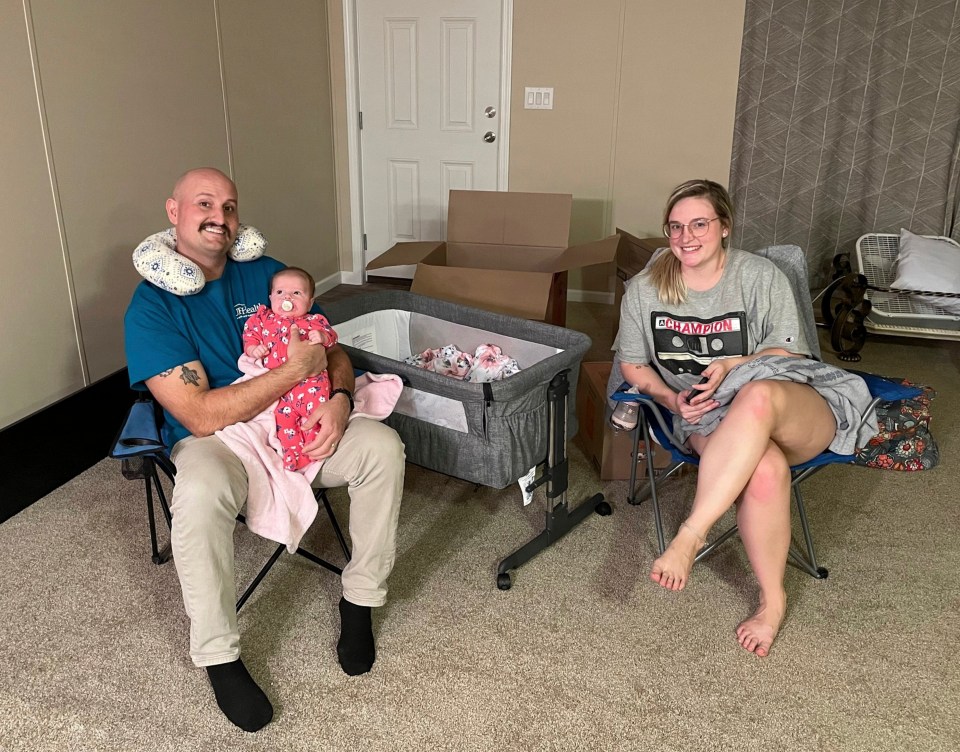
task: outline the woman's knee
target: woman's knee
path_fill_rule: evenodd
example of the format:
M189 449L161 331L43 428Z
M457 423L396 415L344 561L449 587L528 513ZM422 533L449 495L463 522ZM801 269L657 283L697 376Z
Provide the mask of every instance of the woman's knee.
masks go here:
M743 409L748 409L759 418L772 416L775 407L776 385L768 380L756 380L743 385L737 393L731 405Z

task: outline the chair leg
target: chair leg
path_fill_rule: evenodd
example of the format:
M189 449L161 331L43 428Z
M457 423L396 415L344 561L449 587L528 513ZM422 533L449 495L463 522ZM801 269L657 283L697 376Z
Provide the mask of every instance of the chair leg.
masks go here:
M244 591L237 602L236 608L238 613L257 587L280 557L287 546L280 544ZM335 514L328 500L325 489L315 489L315 495L318 501L322 502L346 560L350 560L350 551ZM341 575L343 570L299 546L294 553L337 575ZM242 514L237 514L237 520L246 525L246 517Z
M260 583L279 558L285 548L284 544L280 544L260 571L250 583L238 600L236 606L236 610L238 613Z
M674 473L681 467L682 463L674 463L657 475L653 465L653 453L649 448L653 446L645 411L640 409L638 424L633 433L633 444L631 456L631 472L629 484L630 494L627 499L629 504L638 505L649 495L651 500L659 554L662 555L666 547L661 513L657 491L657 484L659 480L667 478ZM639 450L641 439L647 448L646 455L646 485L643 493L637 499L636 464L635 459Z
M339 543L347 562L351 559L351 552L346 541L334 512L329 501L326 493L326 489L321 488L315 490L315 495L318 501L322 502Z
M792 489L795 499L805 543L806 557L791 544L790 557L792 562L799 568L818 579L826 579L829 573L827 569L818 565L816 557L812 535L806 513L801 490L798 481L803 478L798 478L794 483Z
M160 554L158 550L158 545L155 518L155 511L153 502L152 485L153 478L151 474L145 472L144 477L146 502L152 552L152 561L156 564L162 563L160 559Z
M152 554L151 558L154 564L160 565L170 560L172 554L169 542L162 550L159 549L155 518L155 509L153 501L153 491L155 490L168 523L169 530L170 516L169 508L160 479L156 464L152 458L144 457L144 477L149 529L150 529Z
M818 565L811 532L800 487L800 483L821 468L814 467L800 473L792 481L792 492L796 502L806 551L802 552L791 542L787 561L816 579L825 579L828 575L828 570ZM675 463L662 471L659 475L655 475L652 464L652 453L648 453L647 459L648 471L647 485L638 500L637 497L635 465L631 472L630 493L628 500L631 504L640 504L648 494L651 498L659 555L664 553L666 546L660 507L657 495L657 481L668 477L682 467L683 463ZM718 547L738 532L738 525L734 524L723 533L700 549L695 556L694 563L698 562L715 551ZM634 434L634 452L638 451L641 437L647 442L651 441L649 428L642 410L640 420Z

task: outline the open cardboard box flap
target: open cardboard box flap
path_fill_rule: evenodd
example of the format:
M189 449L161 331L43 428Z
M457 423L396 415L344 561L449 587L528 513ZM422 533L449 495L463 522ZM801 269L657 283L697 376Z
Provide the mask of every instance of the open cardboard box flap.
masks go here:
M581 244L567 248L551 265L553 271L568 271L578 268L612 261L615 257L620 239L619 235L615 234L602 239Z
M549 274L612 261L615 257L620 239L619 235L612 236L561 250L536 246L502 246L498 244L488 244L445 243L441 241L399 242L365 266L368 271L396 266L418 264L436 266L447 266L449 254L456 266L451 268L487 269L494 268L504 271L537 271Z
M572 195L565 194L451 190L449 194L447 240L451 242L501 245L554 247L560 250L567 248L572 208Z
M417 264L430 258L429 263L445 263L445 243L438 241L415 241L398 243L366 265L367 271L396 266ZM430 255L436 250L436 256Z
M418 293L536 320L547 320L563 325L566 297L566 272L581 267L610 262L614 259L620 239L616 234L600 240L568 247L573 198L568 194L452 190L449 194L447 241L400 242L367 264L368 271L397 266L417 264L411 290Z
M493 310L522 318L538 320L542 319L548 307L553 279L553 274L514 271L507 275L500 270L437 266L419 264L411 288L412 292L487 310Z

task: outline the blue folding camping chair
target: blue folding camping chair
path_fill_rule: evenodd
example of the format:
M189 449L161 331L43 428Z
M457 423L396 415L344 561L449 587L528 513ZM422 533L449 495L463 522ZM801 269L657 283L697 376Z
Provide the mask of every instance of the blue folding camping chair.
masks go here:
M162 565L172 557L169 542L161 549L158 544L154 497L158 499L169 529L172 519L165 486L172 487L175 483L176 470L161 435L162 411L150 396L144 393L133 404L111 449L110 457L120 459L122 473L128 480L144 480L153 562ZM236 606L238 612L279 558L286 546L281 543L239 597ZM350 559L350 551L339 524L323 488L314 491L317 500L325 509L346 561ZM342 574L342 569L298 546L295 553L338 575ZM236 519L245 524L245 517L241 513Z
M653 401L648 395L626 392L630 385L622 381L619 359L615 358L609 384L613 401L636 401L640 406L638 423L633 433L633 457L640 457L641 446L652 447L652 440L671 453L671 464L659 470L653 469L653 451L646 451L646 485L638 490L636 462L632 462L627 501L631 504L639 504L647 498L651 499L659 553L663 554L666 547L657 486L686 465L697 466L700 460L678 440L673 431L673 414ZM828 570L818 564L800 485L827 465L851 463L856 456L825 451L813 459L791 468L792 479L791 488L804 538L804 551L791 543L789 561L815 578L822 579L828 577ZM772 260L786 274L798 303L802 329L815 357L821 360L821 355L807 279L806 259L802 251L796 244L765 247L756 253ZM915 398L922 393L921 388L906 386L886 378L857 371L850 371L863 377L873 398L872 408L881 402ZM699 550L695 558L697 563L738 532L735 524Z

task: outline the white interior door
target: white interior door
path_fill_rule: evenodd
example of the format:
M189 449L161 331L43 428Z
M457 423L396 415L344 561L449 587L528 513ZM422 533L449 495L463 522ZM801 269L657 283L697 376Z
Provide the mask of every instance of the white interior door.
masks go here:
M363 230L365 237L364 265L399 241L446 240L447 197L450 189L496 190L498 186L501 112L501 29L502 3L498 0L357 0L358 81L362 127L360 134ZM415 267L394 267L396 271L378 270L377 275L411 277Z

